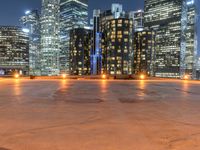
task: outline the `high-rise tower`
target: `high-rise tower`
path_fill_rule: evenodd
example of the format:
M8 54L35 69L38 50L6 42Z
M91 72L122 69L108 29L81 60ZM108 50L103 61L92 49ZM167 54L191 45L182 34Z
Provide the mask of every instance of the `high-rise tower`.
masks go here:
M41 74L44 75L57 75L60 73L59 66L59 56L60 48L59 29L59 24L60 0L42 0L42 6L41 17L40 22L41 20Z
M196 36L195 23L196 9L195 0L145 0L145 21L144 25L146 29L150 29L156 31L156 43L155 58L156 56L155 63L155 75L161 77L182 77L186 74L192 75L194 67L194 58L196 51L196 41L195 34Z
M196 56L195 61L196 59L195 64L195 71L196 79L200 79L200 36L197 36L197 49ZM196 1L197 11L196 21L196 25L197 27L200 23L200 1ZM200 28L197 28L197 34L199 34L200 32Z
M69 45L70 37L70 30L74 29L75 28L82 28L87 25L88 25L88 0L60 0L60 15L61 21L60 19L61 28L60 33L61 43L60 62L60 66L61 72L65 73L69 73L69 55L70 49Z
M91 73L95 75L98 74L121 75L127 75L132 74L133 49L133 22L132 18L129 18L129 16L127 12L123 11L123 6L120 4L115 3L117 4L112 4L111 10L107 10L102 12L99 10L94 10L93 15L94 24L93 35L93 48L91 54Z
M22 29L22 28L14 26L0 26L0 75L10 75L17 72L18 73L19 73L22 75L29 75L29 39L27 33L25 33Z
M29 37L29 74L32 75L40 75L40 29L39 14L37 10L35 10L25 11L25 15L20 18L20 22L22 25L24 29L27 33Z

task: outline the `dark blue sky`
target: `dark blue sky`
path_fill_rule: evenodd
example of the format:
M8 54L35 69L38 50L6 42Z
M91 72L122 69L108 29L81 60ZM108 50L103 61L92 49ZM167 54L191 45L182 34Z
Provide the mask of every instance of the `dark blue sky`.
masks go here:
M24 15L25 10L30 9L36 9L34 8L40 9L41 3L42 0L0 0L1 1L0 8L0 25L18 25L18 21L20 16ZM114 2L123 4L124 8L124 10L132 10L143 9L144 2L142 1L144 0L89 0L89 12L91 17L92 11L92 10L97 8L104 9L108 9L111 7L111 3L113 3Z

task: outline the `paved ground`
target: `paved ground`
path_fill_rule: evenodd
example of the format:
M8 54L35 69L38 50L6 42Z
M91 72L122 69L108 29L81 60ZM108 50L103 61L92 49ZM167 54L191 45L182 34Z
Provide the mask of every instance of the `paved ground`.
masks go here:
M0 80L0 150L200 150L200 82L180 81L171 80L167 81L93 81L36 80L34 81L26 80L13 80Z

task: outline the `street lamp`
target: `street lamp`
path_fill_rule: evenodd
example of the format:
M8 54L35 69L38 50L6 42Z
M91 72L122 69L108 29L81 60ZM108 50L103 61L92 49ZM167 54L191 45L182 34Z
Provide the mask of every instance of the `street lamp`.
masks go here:
M65 79L66 79L67 75L66 74L62 74L62 78Z
M184 75L184 80L188 80L189 78L189 76L188 75Z
M14 76L14 78L18 79L20 76L17 72Z
M104 73L102 76L102 79L106 79L107 77Z
M140 77L141 80L144 80L146 78L144 74L141 74Z

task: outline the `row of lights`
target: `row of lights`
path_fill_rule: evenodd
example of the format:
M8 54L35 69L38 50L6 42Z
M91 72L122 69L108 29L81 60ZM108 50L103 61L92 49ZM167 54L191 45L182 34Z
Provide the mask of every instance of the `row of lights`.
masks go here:
M146 75L142 74L139 76L140 81L141 80L145 80L146 79ZM107 79L107 75L103 74L102 77L102 79Z
M142 73L139 77L140 80L145 80L146 78L147 77L143 74ZM187 75L186 75L182 78L185 80L189 80L191 78ZM14 73L14 78L18 79L20 76L17 72L15 75ZM104 76L103 74L101 78L103 79L107 79L107 75L104 74ZM62 78L65 79L67 78L67 75L66 74L62 74Z
M20 79L20 76L17 72L15 75L14 73L14 78L18 79L19 77ZM66 74L62 74L62 78L65 79L66 79L67 75Z

